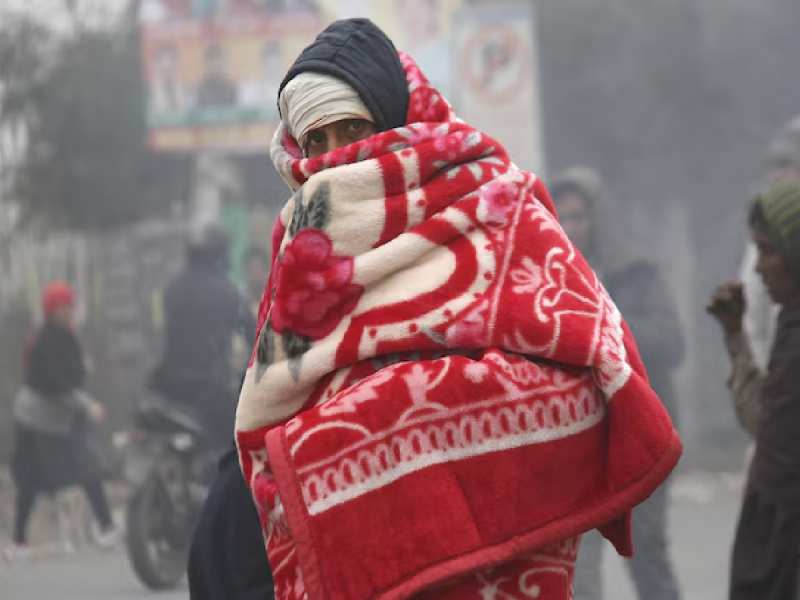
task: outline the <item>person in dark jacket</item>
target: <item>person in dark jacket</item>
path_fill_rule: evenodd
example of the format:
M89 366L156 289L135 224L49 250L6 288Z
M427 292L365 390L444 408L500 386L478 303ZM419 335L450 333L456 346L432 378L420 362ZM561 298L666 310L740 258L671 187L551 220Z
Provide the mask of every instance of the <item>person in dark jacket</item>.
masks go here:
M740 282L729 282L719 287L714 294L708 309L721 325L732 364L732 371L728 382L737 415L743 427L755 437L756 448L749 472L732 554L729 600L789 600L800 597L800 440L800 316L800 183L783 181L755 198L750 215L751 234L758 251L756 269L773 301L780 307L775 339L765 375L758 367L743 325L745 306L743 287Z
M227 448L233 438L236 380L241 366L231 364L234 337L240 334L251 341L256 324L249 315L242 297L227 275L229 242L225 233L219 228L209 226L197 232L188 245L186 267L169 285L164 296L165 330L165 350L162 362L154 375L152 385L169 399L190 409L202 422L212 443L222 449Z
M42 302L45 321L32 340L26 356L24 384L14 400L15 439L12 472L17 489L13 546L7 551L11 558L20 558L29 553L27 531L28 523L37 498L42 494L51 494L63 488L78 485L84 489L101 531L96 540L102 546L112 546L120 535L114 525L102 483L102 469L98 458L88 445L88 433L92 421L99 422L104 416L104 407L84 392L86 373L81 347L73 326L74 291L65 282L53 282L44 289Z
M595 270L629 324L635 336L652 385L676 423L678 414L671 373L681 363L684 353L684 343L674 301L655 263L639 257L619 244L623 237L611 224L616 219L613 210L608 206L604 182L594 170L583 167L573 167L557 175L550 188L564 229ZM628 563L639 597L644 600L677 600L681 595L670 556L667 531L668 483L665 483L646 501L635 509L633 514L635 555ZM601 573L602 539L594 531L584 535L576 568L575 600L597 600L603 598Z
M250 491L243 478L234 446L220 459L217 473L201 512L193 537L187 571L191 600L270 600L274 597L273 583L257 513ZM253 346L258 305L267 277L267 260L264 251L254 246L246 254L247 297L252 324L243 340L248 349ZM242 364L242 376L246 365Z

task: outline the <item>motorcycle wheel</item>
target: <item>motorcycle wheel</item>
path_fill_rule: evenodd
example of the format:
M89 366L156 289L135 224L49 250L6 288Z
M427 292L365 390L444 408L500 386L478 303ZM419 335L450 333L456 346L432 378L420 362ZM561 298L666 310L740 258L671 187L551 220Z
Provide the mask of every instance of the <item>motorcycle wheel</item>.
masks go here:
M169 532L173 529L175 524L170 522L173 511L167 494L158 478L150 478L129 500L127 515L127 544L128 556L134 571L140 580L151 590L161 590L174 588L180 583L185 573L190 543L190 532L186 534L185 539L177 540Z

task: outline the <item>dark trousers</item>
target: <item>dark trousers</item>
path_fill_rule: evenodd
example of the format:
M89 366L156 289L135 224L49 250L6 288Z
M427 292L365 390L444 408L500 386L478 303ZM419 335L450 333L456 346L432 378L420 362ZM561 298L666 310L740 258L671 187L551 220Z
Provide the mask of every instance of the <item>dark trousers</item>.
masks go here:
M188 567L189 590L191 600L271 600L273 596L273 583L258 515L249 490L242 476L235 451L231 450L220 462L220 468L204 506L193 539Z
M669 544L667 532L668 490L666 485L662 485L648 500L634 509L633 522L634 557L626 562L640 600L678 600L680 596L679 586L669 554ZM602 552L606 543L598 532L592 531L583 536L576 565L574 585L574 600L603 600L602 561Z
M798 598L798 572L800 565L800 515L796 506L792 512L771 501L749 486L746 491L735 537L731 565L729 600L792 600Z
M16 512L14 534L14 543L21 545L27 543L27 527L37 498L45 491L32 486L25 486L17 490L16 503ZM103 530L108 529L112 524L112 519L108 502L100 480L80 484L87 497L95 517ZM51 495L55 492L47 492Z
M89 431L85 428L76 428L66 435L36 431L17 422L15 429L15 441L12 471L17 490L14 541L17 545L27 543L27 526L37 498L43 494L52 495L60 489L75 486L81 487L85 492L98 523L104 530L113 524L108 503L102 484L102 471L97 461L97 453L89 450Z

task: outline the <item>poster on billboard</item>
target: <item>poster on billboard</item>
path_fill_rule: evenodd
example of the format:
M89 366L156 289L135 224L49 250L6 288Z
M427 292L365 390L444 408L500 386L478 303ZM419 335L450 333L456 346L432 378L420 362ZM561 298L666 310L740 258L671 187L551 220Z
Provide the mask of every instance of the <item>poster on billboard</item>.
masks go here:
M156 151L175 152L197 152L211 150L238 152L263 152L267 147L279 119L276 102L278 86L288 67L306 44L321 30L323 23L317 2L312 0L142 0L139 13L142 59L148 94L149 146Z
M276 98L280 81L293 60L327 23L335 18L369 17L385 30L398 47L413 55L432 82L453 104L461 117L504 143L520 166L541 170L543 165L538 79L538 62L533 5L523 0L499 0L495 2L467 2L460 0L140 0L141 49L148 94L149 144L154 150L172 152L202 152L210 149L234 152L264 152L279 121Z

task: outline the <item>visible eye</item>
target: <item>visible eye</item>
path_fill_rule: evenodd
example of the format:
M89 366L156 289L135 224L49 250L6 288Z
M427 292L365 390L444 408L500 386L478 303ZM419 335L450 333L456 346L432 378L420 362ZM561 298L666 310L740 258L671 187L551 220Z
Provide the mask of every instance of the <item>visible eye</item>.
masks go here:
M361 120L350 120L348 123L348 131L352 132L357 133L363 130L365 126L365 122Z
M355 141L368 137L374 133L374 125L367 120L359 119L352 119L345 122L345 132L348 138Z
M306 156L318 155L324 153L327 140L325 133L320 130L313 130L307 135L304 149Z

